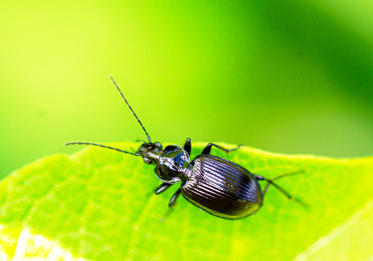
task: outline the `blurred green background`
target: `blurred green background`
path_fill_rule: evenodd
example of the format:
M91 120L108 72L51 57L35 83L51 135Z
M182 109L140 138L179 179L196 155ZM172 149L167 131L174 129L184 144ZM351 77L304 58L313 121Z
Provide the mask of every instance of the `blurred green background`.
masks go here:
M156 1L11 1L1 0L0 17L0 120L0 178L38 157L59 152L70 153L80 148L64 148L65 141L80 140L103 142L143 139L144 135L107 76L113 74L154 140L183 143L187 136L196 141L222 141L235 144L239 143L277 152L315 154L342 157L373 155L373 2L360 0L356 1Z

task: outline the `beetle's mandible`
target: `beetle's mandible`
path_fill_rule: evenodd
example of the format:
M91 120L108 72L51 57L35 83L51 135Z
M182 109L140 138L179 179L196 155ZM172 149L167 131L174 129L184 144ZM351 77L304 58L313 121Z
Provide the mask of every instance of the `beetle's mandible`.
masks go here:
M215 147L228 153L232 151L237 150L240 146L233 149L227 149L213 143L209 143L203 150L201 154L190 160L191 146L191 141L188 137L183 147L176 145L170 145L163 148L160 142L152 142L149 135L144 126L128 102L123 93L111 76L111 80L143 130L147 138L147 142L145 142L138 148L137 152L131 152L100 144L89 142L69 142L65 145L91 145L114 150L135 156L141 156L145 163L155 165L155 172L157 177L163 182L159 187L155 189L155 193L159 194L163 192L172 185L181 181L181 187L174 193L169 202L171 208L175 203L180 194L192 204L211 214L222 218L231 219L237 219L245 217L258 211L263 204L263 200L269 186L273 186L290 199L294 198L282 188L274 182L274 180L294 174L300 173L301 171L283 174L271 179L268 179L262 176L253 174L240 165L219 157L210 154L212 147ZM257 181L266 181L267 183L263 191Z

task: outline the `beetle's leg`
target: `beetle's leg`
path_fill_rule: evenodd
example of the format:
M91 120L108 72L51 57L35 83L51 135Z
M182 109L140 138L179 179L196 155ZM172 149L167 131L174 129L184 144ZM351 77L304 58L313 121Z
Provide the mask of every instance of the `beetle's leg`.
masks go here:
M179 188L173 195L170 200L168 205L169 207L173 207L175 205L176 201L179 196L181 192L181 188Z
M254 175L254 178L257 180L263 180L267 181L267 183L265 188L263 191L263 198L266 193L267 192L270 185L274 186L277 189L290 200L292 200L296 201L306 207L307 207L307 203L306 205L301 199L297 198L296 198L291 195L284 189L280 186L273 182L274 180L287 176L295 174L301 173L300 171L298 172L286 173L275 177L272 179L268 179L262 176L258 175Z
M154 194L158 194L157 195L163 192L171 186L173 184L165 183L166 182L162 183L159 187L156 188L154 192L156 193Z
M298 171L295 171L281 174L271 179L272 181L275 180L288 176L290 176L304 173L304 171L302 170Z
M224 151L227 153L230 153L228 152L234 151L238 149L243 145L241 144L236 147L232 149L227 149L219 145L212 143L210 143L203 149L202 154L210 154L212 146L216 146L215 147Z
M298 171L295 171L281 174L271 179L273 181L284 177L300 174L304 173L304 171L302 170ZM260 180L266 180L266 178L262 176L253 174L255 179Z
M285 195L289 200L293 199L293 197L281 187L275 183L274 183L272 179L268 179L262 176L258 175L254 175L254 178L257 180L263 180L267 181L267 183L265 189L263 191L263 196L264 196L268 189L270 185L272 185Z
M276 187L277 185L273 184L273 181L281 178L293 175L301 174L305 172L302 170L300 171L298 171L286 173L281 174L269 180L262 176L254 174L254 178L257 180L266 180L268 182L266 186L264 192L263 190L263 195L265 194L268 189L269 185L272 184ZM285 195L289 193L284 193ZM281 190L283 190L282 188ZM272 182L269 182L270 181Z
M184 145L184 149L190 156L191 150L191 139L189 138L188 137Z
M173 195L170 200L168 205L169 207L173 207L175 204L177 199L180 195L181 193L181 189L184 184L184 181L181 186Z

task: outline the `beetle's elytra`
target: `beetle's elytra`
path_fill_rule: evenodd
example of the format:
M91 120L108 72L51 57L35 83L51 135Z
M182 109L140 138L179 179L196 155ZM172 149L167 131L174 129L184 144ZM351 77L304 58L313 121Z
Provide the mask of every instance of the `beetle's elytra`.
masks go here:
M191 141L188 137L183 147L176 145L170 145L163 148L160 142L152 142L144 126L130 105L120 89L112 77L110 77L125 102L142 128L147 138L147 142L145 142L138 148L137 152L131 152L100 144L88 142L70 142L65 145L92 145L114 150L124 153L136 156L141 156L145 163L155 165L155 172L157 177L163 182L159 187L155 189L155 193L159 194L163 192L172 185L181 181L181 186L174 194L168 203L171 208L175 203L180 194L192 204L211 214L222 218L231 219L237 219L245 217L254 213L260 209L263 204L263 198L269 186L272 185L290 199L293 197L273 181L286 176L298 173L300 172L289 173L280 175L272 179L253 174L241 166L225 159L210 154L211 150L213 146L226 152L237 150L240 146L230 150L213 143L209 143L203 150L201 154L190 160L191 146ZM266 181L267 183L263 191L257 181Z

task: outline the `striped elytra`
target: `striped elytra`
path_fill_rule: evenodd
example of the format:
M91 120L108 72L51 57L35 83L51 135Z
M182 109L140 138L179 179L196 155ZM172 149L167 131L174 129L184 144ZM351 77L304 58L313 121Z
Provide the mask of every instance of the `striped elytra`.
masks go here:
M242 218L254 213L261 207L263 200L262 193L259 184L251 173L242 167L232 162L212 155L203 154L196 157L193 161L193 168L190 177L181 188L181 192L186 199L193 204L211 214L222 218L233 219Z

